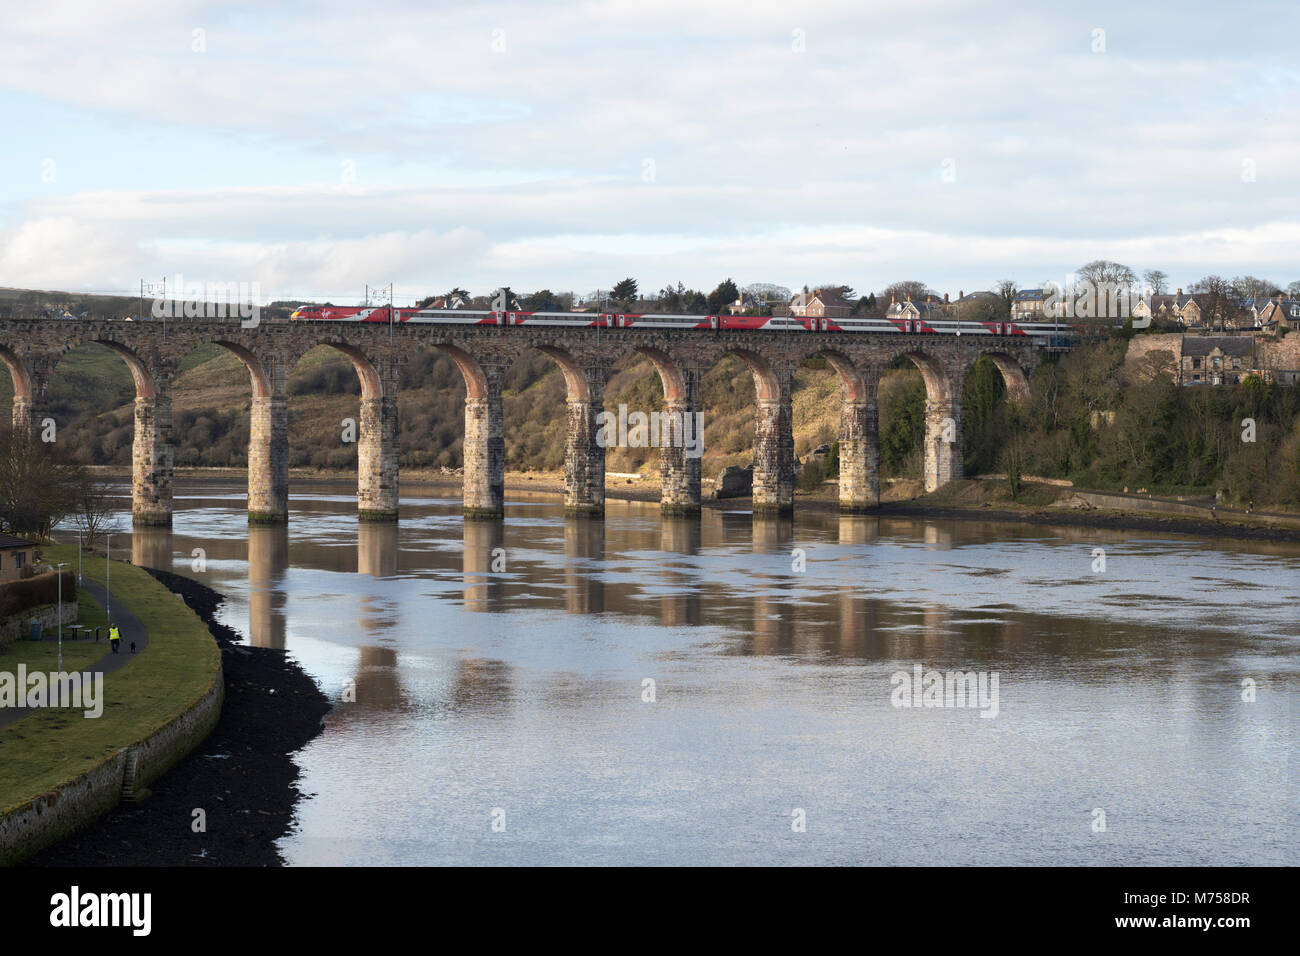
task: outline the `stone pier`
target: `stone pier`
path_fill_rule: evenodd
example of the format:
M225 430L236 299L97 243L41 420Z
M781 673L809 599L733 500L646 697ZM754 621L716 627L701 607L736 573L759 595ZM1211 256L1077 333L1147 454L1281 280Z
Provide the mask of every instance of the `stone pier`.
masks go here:
M950 400L926 399L924 451L924 487L926 492L934 491L951 481L962 476L961 417L961 403Z
M172 410L170 395L159 381L153 395L136 397L135 402L133 457L132 505L133 525L138 527L157 526L166 527L172 524L172 484L174 461L174 449L171 443Z
M504 369L488 375L486 391L482 397L468 396L466 400L463 448L464 473L463 482L463 513L466 518L500 518L504 515L505 447L503 433L503 413L500 381Z
M878 413L875 399L857 402L846 394L842 399L839 435L839 497L841 512L858 513L876 508L879 503L879 462Z
M668 425L661 430L660 468L661 490L661 510L664 515L681 516L699 515L701 508L701 455L703 451L703 422L698 403L698 371L694 369L682 369L686 394L679 400L667 400L661 413ZM689 454L686 438L690 438L695 450Z
M754 514L778 514L791 512L793 508L794 476L794 443L792 433L792 372L778 374L776 394L769 397L760 395L756 408L756 417L752 500Z
M250 411L250 435L248 457L248 522L255 524L282 524L288 521L288 408L286 396L282 392L274 396L253 398Z
M362 397L361 404L360 431L358 443L358 516L361 521L397 520L398 512L399 490L398 483L398 412L396 400L389 397Z
M603 410L603 394L607 372L605 368L593 367L583 370L585 377L585 394L578 397L570 397L567 402L567 436L564 467L566 517L604 517L605 487L605 449L599 440L600 429L597 424L597 417Z

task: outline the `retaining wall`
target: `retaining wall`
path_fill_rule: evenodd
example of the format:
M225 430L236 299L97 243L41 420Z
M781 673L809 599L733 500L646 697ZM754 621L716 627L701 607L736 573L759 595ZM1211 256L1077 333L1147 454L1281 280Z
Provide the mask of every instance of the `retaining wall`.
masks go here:
M0 648L18 640L26 639L29 635L32 622L39 622L42 626L44 639L50 639L58 624L58 605L44 605L18 612L5 618L0 625ZM78 611L76 599L63 602L63 622L65 626L76 622Z
M162 727L142 739L118 751L93 768L51 791L38 796L0 816L0 865L12 865L32 855L113 809L121 801L128 764L133 758L136 764L135 788L137 792L154 780L197 746L213 729L219 720L224 696L224 677L219 658L213 682L200 697Z

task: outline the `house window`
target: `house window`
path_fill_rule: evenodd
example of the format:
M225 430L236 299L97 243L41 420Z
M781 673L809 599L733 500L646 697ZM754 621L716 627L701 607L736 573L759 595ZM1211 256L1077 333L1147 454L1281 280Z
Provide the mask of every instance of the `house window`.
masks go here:
M25 564L26 554L20 551L15 553L15 567L20 570Z
M1240 358L1234 357L1232 367L1235 369L1241 369L1241 362Z
M1201 369L1201 358L1192 358L1192 365L1193 369ZM1199 380L1199 375L1195 377Z

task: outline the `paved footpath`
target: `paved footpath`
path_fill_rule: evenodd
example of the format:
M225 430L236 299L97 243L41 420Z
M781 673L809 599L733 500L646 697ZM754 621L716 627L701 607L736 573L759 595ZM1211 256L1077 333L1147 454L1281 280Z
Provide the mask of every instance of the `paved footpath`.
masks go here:
M118 654L113 654L105 641L106 653L87 669L92 673L108 674L125 666L148 647L148 634L141 621L119 603L113 610L112 619L118 625L122 635ZM0 729L34 712L34 708L14 707L0 709ZM107 595L102 585L85 579L81 586L98 602L101 608L105 606ZM80 640L75 642L65 640L65 644L85 644L91 641ZM130 645L133 640L136 644L137 654L130 653ZM5 669L3 659L0 659L0 669Z

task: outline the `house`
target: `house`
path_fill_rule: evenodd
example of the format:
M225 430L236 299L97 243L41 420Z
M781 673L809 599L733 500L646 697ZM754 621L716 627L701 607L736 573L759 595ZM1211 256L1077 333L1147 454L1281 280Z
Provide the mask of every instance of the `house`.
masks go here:
M762 301L750 293L746 292L741 292L737 300L728 306L729 313L734 316L742 313L761 309L765 305Z
M902 302L892 301L886 312L886 317L893 320L936 319L945 318L950 305L933 297L913 301L909 296Z
M16 580L30 573L29 569L35 564L37 544L21 538L0 534L0 582Z
M1264 374L1254 367L1254 340L1252 336L1183 336L1181 347L1179 384L1235 385L1251 374Z
M1257 321L1257 327L1267 332L1280 332L1300 327L1300 299L1279 297L1274 300L1270 300L1260 309Z
M818 288L808 293L801 293L794 296L790 304L790 315L797 317L822 317L841 318L849 316L853 310L853 305L840 297L838 293Z
M1011 316L1014 321L1037 321L1045 318L1050 319L1061 318L1063 297L1060 291L1056 289L1035 288L1017 291L1013 297L1011 308ZM1050 300L1054 300L1052 305L1048 304Z

